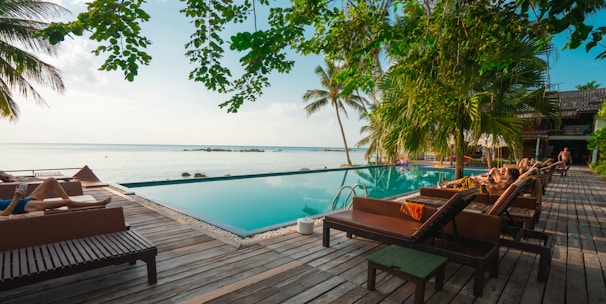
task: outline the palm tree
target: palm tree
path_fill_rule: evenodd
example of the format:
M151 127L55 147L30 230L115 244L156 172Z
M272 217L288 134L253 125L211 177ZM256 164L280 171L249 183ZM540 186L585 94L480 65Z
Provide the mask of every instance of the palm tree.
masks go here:
M521 141L521 132L525 120L517 115L534 111L548 116L556 111L554 101L546 97L545 78L546 64L537 55L536 50L546 47L534 39L528 38L523 21L516 19L515 8L510 2L499 6L465 6L451 5L432 14L432 19L423 21L423 10L409 10L419 16L402 21L414 21L403 28L410 28L409 39L394 47L392 55L394 62L381 85L385 93L384 101L378 109L383 123L389 124L388 133L383 136L383 145L387 151L409 150L414 152L430 147L439 151L447 149L450 137L454 137L456 163L455 178L462 178L464 153L467 146L465 134L469 134L476 139L483 133L502 136L510 147ZM496 18L507 21L497 24L481 21Z
M35 0L2 0L0 4L0 117L13 121L19 117L19 109L13 97L13 92L17 92L26 98L32 98L39 104L45 105L44 100L34 87L30 80L59 92L64 92L64 85L60 73L56 68L42 61L36 54L56 55L56 49L46 40L34 35L39 31L49 25L45 20L67 11L62 7L50 2Z
M596 89L600 87L601 85L599 82L598 84L596 80L593 80L590 82L585 83L587 84L579 85L574 86L579 90L592 89Z
M321 66L316 66L315 73L319 77L322 85L326 90L317 89L313 90L308 90L303 97L304 101L312 101L305 107L308 117L325 106L330 105L335 109L337 119L342 137L348 164L352 164L347 143L346 138L341 119L341 113L348 117L345 107L346 105L359 112L366 112L366 105L369 102L364 98L353 94L345 95L343 92L343 86L342 82L338 81L335 76L341 71L341 68L336 66L333 61L326 61L327 68L326 70Z

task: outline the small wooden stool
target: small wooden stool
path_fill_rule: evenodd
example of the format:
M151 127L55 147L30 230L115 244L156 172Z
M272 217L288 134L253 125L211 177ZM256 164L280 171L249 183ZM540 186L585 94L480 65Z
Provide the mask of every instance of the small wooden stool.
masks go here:
M445 267L447 258L404 247L395 245L393 245L372 254L367 257L368 263L368 271L367 286L368 290L375 290L376 270L378 269L399 277L402 277L416 283L415 299L414 303L419 304L424 302L425 283L435 275L435 286L436 290L442 290L444 285Z

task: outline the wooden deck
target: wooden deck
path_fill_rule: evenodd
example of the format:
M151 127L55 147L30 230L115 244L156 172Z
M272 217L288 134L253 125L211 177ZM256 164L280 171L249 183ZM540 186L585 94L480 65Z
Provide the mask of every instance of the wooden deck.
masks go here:
M155 243L159 251L157 262L159 284L148 287L145 264L114 266L2 292L0 296L0 303L203 303L413 303L415 285L379 271L376 291L370 292L366 289L366 265L364 257L370 253L383 248L382 244L359 238L347 239L343 233L334 231L331 240L331 248L321 247L321 227L317 226L313 235L306 236L293 232L239 249L211 237L193 228L119 196L114 195L111 206L123 206L131 228L142 234ZM488 278L483 297L477 299L472 295L473 269L448 262L444 290L435 292L432 279L426 288L426 303L606 303L606 181L599 179L586 168L572 168L565 179L555 175L547 190L542 213L536 229L554 232L556 237L552 264L547 283L536 282L538 256L502 247L498 278ZM99 198L112 194L104 188L85 191Z

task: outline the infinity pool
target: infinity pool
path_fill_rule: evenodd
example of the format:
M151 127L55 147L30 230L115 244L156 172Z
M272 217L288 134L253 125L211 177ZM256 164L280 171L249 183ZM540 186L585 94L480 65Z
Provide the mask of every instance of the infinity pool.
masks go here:
M363 185L367 188L369 197L378 198L389 198L417 190L421 187L435 186L442 177L451 180L454 175L453 170L425 167L406 167L383 166L351 169L337 169L313 171L307 171L213 178L195 179L142 183L126 183L121 185L135 191L138 195L192 217L243 237L264 232L296 223L297 218L308 217L319 217L331 210L333 200L341 187L346 186ZM349 192L345 189L337 203L341 209ZM356 195L364 195L362 188L356 187Z

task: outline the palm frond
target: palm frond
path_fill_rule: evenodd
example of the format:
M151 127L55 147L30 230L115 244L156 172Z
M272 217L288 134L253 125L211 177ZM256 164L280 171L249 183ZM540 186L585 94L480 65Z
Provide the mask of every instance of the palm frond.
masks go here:
M45 54L53 56L57 54L57 48L44 39L38 38L35 34L48 25L47 20L69 11L56 4L50 2L33 0L3 0L0 4L0 115L12 121L17 120L19 112L11 93L16 92L28 99L34 99L38 104L45 105L46 103L31 82L35 82L41 85L62 93L65 88L59 70L41 60L36 54Z

